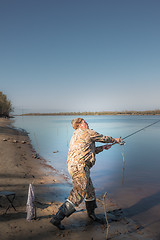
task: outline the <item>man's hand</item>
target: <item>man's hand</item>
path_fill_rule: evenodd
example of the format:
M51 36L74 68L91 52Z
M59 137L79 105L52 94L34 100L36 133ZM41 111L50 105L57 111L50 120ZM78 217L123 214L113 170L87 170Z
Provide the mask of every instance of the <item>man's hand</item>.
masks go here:
M113 138L115 139L115 143L120 143L124 140L121 138Z
M106 149L104 150L109 150L110 149L112 145L106 144L107 145L103 145L103 150Z

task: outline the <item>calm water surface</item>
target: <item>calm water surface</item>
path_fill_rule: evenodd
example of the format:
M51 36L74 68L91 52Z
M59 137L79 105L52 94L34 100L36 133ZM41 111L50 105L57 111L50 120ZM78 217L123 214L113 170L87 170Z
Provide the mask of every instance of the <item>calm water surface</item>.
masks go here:
M160 154L160 122L126 139L126 144L124 148L125 158L125 169L123 173L123 156L122 158L123 147L119 145L114 145L109 151L104 151L96 156L96 164L91 171L91 174L97 195L102 195L107 191L109 196L114 199L128 214L134 218L144 222L146 227L155 227L155 231L158 231L157 227L160 223ZM16 116L14 126L18 128L23 128L28 132L34 147L49 163L63 173L68 174L66 161L70 139L73 133L73 130L70 123L74 116L28 116L24 117ZM160 116L84 116L85 120L89 123L89 127L100 133L114 137L124 137L160 119ZM97 143L97 146L102 144Z

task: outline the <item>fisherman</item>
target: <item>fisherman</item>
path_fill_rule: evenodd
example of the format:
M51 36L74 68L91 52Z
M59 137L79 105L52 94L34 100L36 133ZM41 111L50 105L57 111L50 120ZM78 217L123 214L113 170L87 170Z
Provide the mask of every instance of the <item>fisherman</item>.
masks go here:
M95 146L95 142L110 143L119 143L123 140L120 138L113 138L109 136L105 136L96 132L93 130L89 129L88 123L82 118L76 118L71 121L72 126L75 130L71 139L69 149L67 161L68 169L69 173L72 178L73 187L68 198L60 207L58 212L53 217L50 222L61 230L66 228L60 223L64 218L69 216L76 211L75 207L79 206L81 202L85 199L85 203L88 215L92 220L96 221L101 222L101 219L97 218L94 211L96 207L97 209L95 192L90 176L90 170L95 163L95 155L103 151L104 149L107 150L112 146L107 144L97 147Z

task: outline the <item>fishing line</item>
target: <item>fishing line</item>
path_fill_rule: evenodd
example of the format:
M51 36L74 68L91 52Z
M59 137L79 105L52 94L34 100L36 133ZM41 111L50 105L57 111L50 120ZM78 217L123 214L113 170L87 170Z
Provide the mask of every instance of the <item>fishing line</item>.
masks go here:
M124 150L124 143L123 146L123 150L122 154L123 160L123 171L122 180L122 184L124 184L124 175L125 167L125 163Z

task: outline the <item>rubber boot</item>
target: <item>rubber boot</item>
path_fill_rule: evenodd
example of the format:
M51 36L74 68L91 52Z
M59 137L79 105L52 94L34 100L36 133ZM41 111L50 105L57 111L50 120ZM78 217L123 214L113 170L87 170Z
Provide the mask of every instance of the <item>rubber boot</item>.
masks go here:
M97 208L96 200L92 200L94 201L85 201L87 211L88 215L92 220L103 224L104 222L104 220L99 218L95 215L95 211L94 213L95 208Z
M65 228L61 223L61 222L65 217L65 216L61 210L59 210L56 214L50 221L50 222L61 230L64 230Z
M65 217L69 217L70 215L76 211L73 204L70 201L66 200L60 207L58 212L56 214L50 221L50 222L61 230L64 230L65 228L61 223L61 222Z

